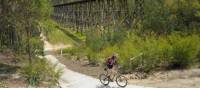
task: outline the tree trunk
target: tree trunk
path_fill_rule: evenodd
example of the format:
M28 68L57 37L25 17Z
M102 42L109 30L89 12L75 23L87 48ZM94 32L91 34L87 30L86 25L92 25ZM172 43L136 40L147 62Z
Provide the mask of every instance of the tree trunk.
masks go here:
M27 49L28 55L29 63L32 64L32 57L31 52L30 39L31 38L30 33L30 28L29 30L30 26L30 24L29 21L26 27L27 35L27 44L28 42Z

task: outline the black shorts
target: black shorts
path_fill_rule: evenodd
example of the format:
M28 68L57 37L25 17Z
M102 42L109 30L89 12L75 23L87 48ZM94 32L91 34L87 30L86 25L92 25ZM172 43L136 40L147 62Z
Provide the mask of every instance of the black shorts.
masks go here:
M111 69L113 68L113 65L107 65L108 68Z

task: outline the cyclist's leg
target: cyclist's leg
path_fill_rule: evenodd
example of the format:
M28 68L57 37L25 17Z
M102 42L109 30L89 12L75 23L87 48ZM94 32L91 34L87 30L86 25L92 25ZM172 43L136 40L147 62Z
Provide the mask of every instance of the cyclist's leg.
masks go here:
M111 72L109 65L107 65L107 76L110 76Z
M112 66L110 78L112 79L112 82L116 73L114 66L113 68Z
M117 74L117 70L118 70L116 66L113 66L113 74L116 75Z
M112 82L113 69L113 66L111 65L106 66L108 67L108 74L109 80L110 78Z
M114 65L111 70L111 78L114 79L114 77L117 73Z

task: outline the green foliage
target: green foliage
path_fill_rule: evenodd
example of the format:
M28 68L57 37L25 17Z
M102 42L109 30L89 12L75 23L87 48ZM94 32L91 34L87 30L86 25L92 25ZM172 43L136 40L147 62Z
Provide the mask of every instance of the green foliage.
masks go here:
M199 28L199 20L196 19L199 19L200 15L199 17L198 15L200 11L199 8L200 10L200 2L197 0L189 0L191 1L187 0L181 0L176 2L179 3L178 6L178 8L174 10L176 10L177 19L176 20L180 23L179 28L188 28L186 29L181 29L185 31L190 31L187 29L191 29L193 30L195 28Z
M102 38L102 33L98 30L99 31L95 31L91 30L93 31L88 31L87 35L86 38L87 36L86 41L86 46L88 46L91 50L96 52L100 51L104 48L106 47L106 40L105 42L103 36Z
M79 51L80 53L80 49L76 48L66 48L68 49L64 49L63 52L64 53L68 53L72 55L76 55Z
M85 53L82 53L86 51L85 47L86 48L87 47L81 46L78 46L69 48L63 50L63 53L68 53L72 55L72 56L76 55L74 56L79 56L82 57L80 56L85 55Z
M86 56L87 56L90 64L94 65L98 64L98 60L101 58L98 57L98 53L96 53L92 50L89 48L87 48L86 52Z
M93 64L102 63L110 56L114 53L119 53L119 63L122 67L124 72L139 71L148 72L152 70L168 69L183 68L187 68L196 63L200 55L200 46L199 48L200 42L199 35L200 31L199 29L200 23L199 19L200 15L200 0L145 0L143 4L144 4L144 15L141 15L137 18L132 18L132 16L138 15L136 11L136 13L132 12L135 11L136 0L128 0L127 3L130 16L115 17L116 16L112 15L114 19L116 24L112 24L108 16L107 20L110 24L100 28L93 26L97 28L91 27L86 33L86 45L82 48L69 49L64 52L72 53L74 56L78 53L82 52L88 57L89 61ZM126 20L130 22L130 24L134 23L135 19L140 21L136 24L140 27L133 28L129 27L125 27L124 22L121 23L121 18ZM122 2L126 4L126 0L122 1L114 1L118 4ZM132 59L136 56L140 54L140 53L144 53L139 57ZM129 29L125 28L130 28L134 30L129 33ZM96 17L96 20L98 24L98 17ZM181 32L177 34L175 31ZM133 22L130 20L134 20Z
M59 29L58 24L56 23L52 20L47 20L40 23L40 24L43 30L43 31L47 37L48 41L53 44L72 44L72 45L76 42L69 37L70 36L65 35L65 33Z
M85 36L82 34L78 32L74 33L73 33L75 37L79 38L80 40L85 41L86 40L86 36Z
M40 37L33 37L32 39L31 37L30 43L31 41L30 45L31 43L31 51L33 55L43 55L44 46L42 45L44 45L42 41L41 42Z
M121 42L127 38L127 30L123 28L117 28L113 30L113 35L111 36L111 40L110 41L112 45L117 44L115 43L120 43ZM107 35L109 35L108 33Z
M0 15L0 28L0 47L12 49L17 53L27 53L26 49L31 47L27 47L28 39L32 38L30 37L39 37L40 32L38 22L46 19L50 18L50 17L52 13L52 8L50 0L19 0L15 1L11 0L1 0L0 6L1 10ZM39 39L40 38L37 38L38 40L33 40L35 41L39 41Z
M32 0L34 1L33 6L36 12L40 14L38 15L43 19L49 19L47 18L51 17L51 15L53 11L52 4L51 5L51 0L38 0L36 1Z
M173 25L171 25L175 23L171 22L170 21L170 13L168 8L165 4L165 0L147 0L146 2L145 0L144 7L144 12L145 12L144 16L144 20L142 21L143 29L141 30L146 31L153 31L158 33L162 33L171 32L169 31L173 30Z
M172 48L172 53L173 59L171 63L171 66L174 68L185 68L189 66L194 64L197 60L197 56L199 52L200 46L199 48L200 41L199 37L196 35L192 35L187 37L179 35L180 34L171 34L173 35L169 36L169 39L173 49Z
M53 65L49 63L49 62L44 59L34 59L34 60L33 64L29 64L25 63L26 64L22 67L21 72L22 77L24 77L29 85L37 86L38 85L43 81L47 81L50 82L51 85L55 85L57 84L60 77L62 73L62 69L58 69L54 68L57 66L55 65Z
M119 43L127 38L127 33L125 29L116 29L114 30L104 30L104 32L103 32L99 30L93 30L88 32L86 38L87 38L86 41L86 49L87 47L85 54L89 57L89 61L94 64L99 62L103 62L103 59L102 58L108 57L108 54L110 54L114 52L114 50L118 50L116 49L118 48L114 47L109 48L110 45L114 45L118 43Z
M112 24L112 20L111 22L108 16L107 22L111 24L99 28L98 29L99 25L93 26L97 28L90 27L86 34L86 45L79 49L81 47L65 50L64 52L72 53L72 55L76 55L81 52L88 56L90 63L95 64L102 63L110 56L114 53L119 53L119 63L122 67L124 72L139 71L148 72L152 70L168 69L183 68L187 68L196 63L200 55L200 47L197 45L200 45L199 35L200 31L199 28L200 24L199 20L200 14L200 0L145 0L144 5L144 15L139 16L142 18L132 18L133 15L139 15L133 12L136 8L135 7L136 0L128 0L127 3L130 16L115 17L116 16L112 15L114 19L116 24ZM121 24L121 18L126 20L130 22L130 24L134 23L135 19L139 19L138 25L139 27L134 28L128 27L123 27L126 26L123 22ZM116 5L122 2L126 4L126 0L122 1L115 1ZM134 57L140 54L140 53L144 53L142 55L136 58L132 59ZM135 31L129 33L129 29L125 28L130 28ZM98 17L96 17L96 20L98 24ZM177 34L175 31L181 32ZM133 22L130 20L134 20Z
M153 31L160 34L168 34L174 31L174 30L183 32L188 33L194 32L194 31L199 33L199 20L198 20L200 16L198 15L200 11L199 9L200 7L200 2L197 0L146 0L144 4L144 17L141 24L142 24L143 28L141 29L144 31L150 32L148 31Z
M121 42L117 43L116 44L112 46L108 46L99 51L93 50L89 47L84 51L88 57L90 62L94 64L100 63L104 63L106 59L112 55L113 53L117 53L119 54L118 61L119 65L122 66L122 72L127 73L134 71L151 72L149 71L156 70L169 69L186 68L190 67L192 65L197 64L198 56L200 49L199 44L200 46L200 41L199 36L195 34L189 35L184 34L175 32L175 33L165 36L158 36L154 33L146 34L144 37L136 35L135 33L130 34L128 38ZM96 44L97 43L91 42L92 43Z

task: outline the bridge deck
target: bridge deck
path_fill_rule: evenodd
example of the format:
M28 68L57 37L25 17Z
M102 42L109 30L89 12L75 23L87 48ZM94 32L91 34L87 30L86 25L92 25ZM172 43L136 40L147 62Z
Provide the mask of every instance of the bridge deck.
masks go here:
M53 6L56 7L57 7L69 5L80 4L90 2L95 1L97 0L77 0L79 1L75 1L61 4L55 5Z

